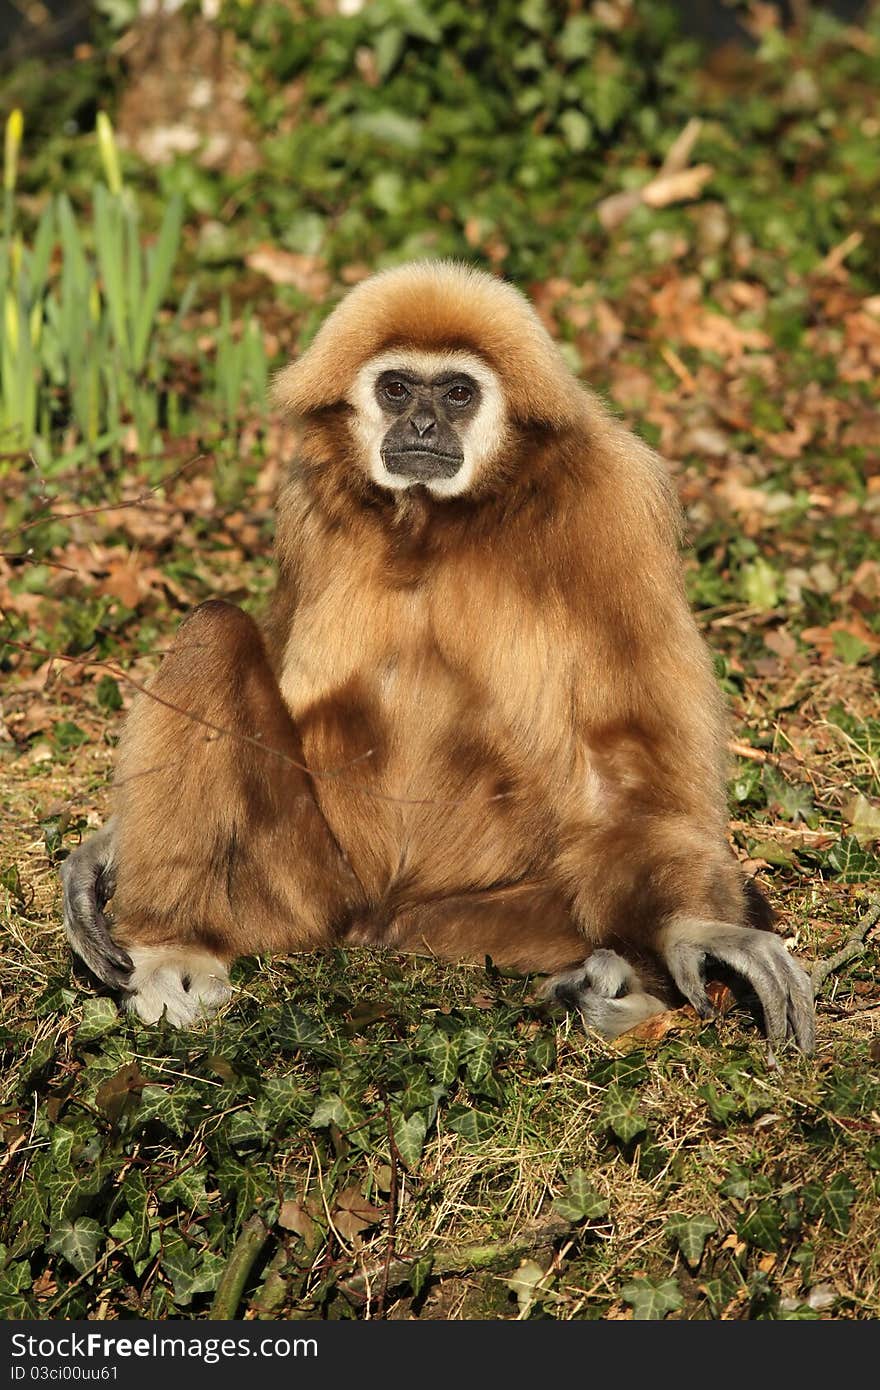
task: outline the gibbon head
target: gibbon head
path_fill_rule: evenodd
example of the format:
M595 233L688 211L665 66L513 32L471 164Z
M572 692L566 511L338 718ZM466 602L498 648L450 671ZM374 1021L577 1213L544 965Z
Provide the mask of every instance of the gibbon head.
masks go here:
M326 436L325 458L331 457L330 435L339 454L340 422L349 445L346 465L382 489L397 493L418 487L439 500L488 489L494 477L515 468L526 434L564 430L583 418L585 397L531 306L515 289L490 275L454 262L420 262L383 272L359 284L333 311L304 355L277 376L274 400Z

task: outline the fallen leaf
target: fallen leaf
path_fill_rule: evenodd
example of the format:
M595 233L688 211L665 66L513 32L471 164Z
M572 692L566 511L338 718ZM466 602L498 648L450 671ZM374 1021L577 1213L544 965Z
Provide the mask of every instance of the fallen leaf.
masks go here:
M849 620L838 620L831 623L826 627L814 627L803 629L800 637L810 645L816 647L826 660L843 655L840 648L840 643L835 641L835 633L855 639L864 649L863 655L876 655L880 650L880 641L860 616L856 615Z
M307 1247L314 1243L314 1237L317 1229L315 1223L300 1202L294 1199L286 1199L281 1206L278 1219L279 1225L284 1229L292 1231L303 1239Z
M797 644L795 639L787 628L782 628L764 633L764 644L783 661L789 660L797 654Z
M714 172L713 166L706 164L700 164L676 173L662 174L645 186L642 190L642 202L653 208L661 208L697 197Z
M285 251L272 245L261 245L246 255L245 264L252 270L263 275L274 284L292 286L310 298L317 300L323 299L330 291L332 280L324 262L317 256Z
M136 1062L130 1062L102 1082L95 1093L95 1100L98 1108L113 1122L119 1119L130 1096L139 1094L148 1081Z
M370 1203L354 1185L342 1190L337 1196L332 1215L333 1224L345 1239L350 1240L381 1220L385 1217L386 1211Z
M844 809L844 820L851 826L853 834L861 849L880 839L880 806L869 800L859 791Z
M701 1027L703 1021L690 1005L685 1005L680 1008L667 1010L652 1017L621 1034L614 1041L615 1049L626 1052L643 1042L658 1042L671 1033L693 1031Z

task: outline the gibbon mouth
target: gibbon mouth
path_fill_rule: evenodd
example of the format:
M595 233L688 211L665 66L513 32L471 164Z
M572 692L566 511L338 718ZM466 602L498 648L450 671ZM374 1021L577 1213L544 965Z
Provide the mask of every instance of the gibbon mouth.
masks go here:
M464 456L423 448L406 448L389 452L383 452L382 459L386 470L391 474L408 477L418 481L453 477L462 466Z

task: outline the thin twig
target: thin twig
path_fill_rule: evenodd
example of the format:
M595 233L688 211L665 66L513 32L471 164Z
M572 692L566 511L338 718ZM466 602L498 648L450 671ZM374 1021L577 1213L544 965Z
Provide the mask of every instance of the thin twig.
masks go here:
M842 948L827 960L817 963L811 974L811 980L814 996L818 996L827 978L846 964L862 955L867 950L866 939L869 934L880 921L880 895L873 895L868 904L867 910L859 921L855 931Z
M142 491L135 497L115 503L104 503L100 505L68 512L52 512L53 501L49 501L41 508L37 510L37 514L16 528L5 528L0 534L4 535L21 534L49 520L68 521L112 511L117 511L144 505L155 493L181 476L190 468L207 456L201 453L190 458L180 467L164 475L157 483Z
M525 1228L510 1240L479 1243L459 1247L422 1252L422 1256L431 1255L433 1275L462 1274L475 1271L507 1270L525 1256L552 1245L558 1240L571 1232L571 1223L560 1217L554 1216L544 1222ZM383 1276L383 1264L376 1264L340 1283L340 1291L358 1301L364 1299L376 1278ZM406 1282L419 1256L409 1258L392 1258L387 1267L388 1287L392 1288Z

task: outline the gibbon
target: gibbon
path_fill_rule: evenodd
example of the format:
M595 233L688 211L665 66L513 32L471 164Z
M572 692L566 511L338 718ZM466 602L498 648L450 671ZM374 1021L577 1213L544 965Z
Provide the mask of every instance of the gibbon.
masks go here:
M768 926L769 908L743 877L726 841L724 712L709 658L686 601L679 555L680 515L664 464L578 383L527 301L508 284L458 263L426 262L382 272L349 291L299 360L278 374L274 400L302 425L302 444L277 506L277 587L262 629L234 605L209 600L185 620L149 689L132 707L119 750L112 819L63 865L65 927L75 952L145 1020L190 1026L229 995L228 966L238 956L363 944L548 974L547 995L580 1010L587 1025L610 1039L682 998L709 1014L704 972L711 960L743 977L758 997L769 1037L814 1049L814 1006L808 977Z

